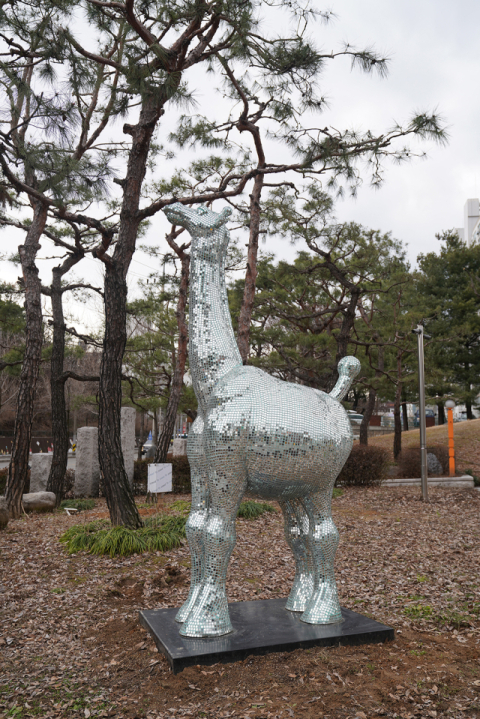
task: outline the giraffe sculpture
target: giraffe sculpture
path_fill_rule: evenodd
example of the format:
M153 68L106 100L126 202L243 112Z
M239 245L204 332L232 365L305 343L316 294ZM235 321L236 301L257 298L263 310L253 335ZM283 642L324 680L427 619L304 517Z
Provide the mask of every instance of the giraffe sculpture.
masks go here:
M235 524L238 509L245 492L256 497L277 499L284 515L286 539L296 559L296 575L285 609L301 613L300 620L313 624L326 624L342 621L333 568L339 534L330 515L333 484L351 450L353 439L348 415L340 403L361 366L355 357L344 357L339 364L339 380L330 394L275 378L258 368L243 365L234 335L228 305L225 278L225 259L230 235L225 225L230 213L228 208L218 214L203 207L192 209L175 202L164 210L169 221L186 229L192 237L189 306L189 356L191 377L198 402L198 415L189 432L187 447L192 483L192 502L186 530L191 556L191 583L189 596L175 618L182 623L180 634L187 637L219 636L233 631L229 616L226 589L227 567L236 541Z

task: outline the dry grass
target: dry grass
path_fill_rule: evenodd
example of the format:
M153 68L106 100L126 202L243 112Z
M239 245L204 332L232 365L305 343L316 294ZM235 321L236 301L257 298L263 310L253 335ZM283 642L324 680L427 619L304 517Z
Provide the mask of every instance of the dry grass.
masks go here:
M454 423L454 437L456 457L456 469L462 471L470 468L475 475L480 475L480 419ZM427 446L448 446L448 429L446 424L438 426L427 428ZM391 461L393 462L393 433L369 439L369 444L385 448L389 453ZM419 429L402 432L402 448L418 447L420 443L420 433Z

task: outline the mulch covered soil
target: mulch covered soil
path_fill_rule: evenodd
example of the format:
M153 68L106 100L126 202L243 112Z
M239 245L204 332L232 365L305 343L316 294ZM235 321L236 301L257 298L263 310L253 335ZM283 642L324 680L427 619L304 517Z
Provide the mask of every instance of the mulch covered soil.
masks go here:
M382 645L303 650L250 658L235 664L192 667L175 676L137 620L138 609L179 606L187 595L189 556L187 546L163 555L151 554L120 559L84 555L68 556L57 538L68 526L106 514L103 500L97 501L97 509L72 518L62 514L32 516L11 523L0 536L0 717L130 717L249 717L316 718L425 717L480 718L480 491L431 489L431 504L423 505L417 489L351 489L334 502L334 516L342 537L335 567L343 605L395 627L396 641ZM281 516L267 514L256 520L238 520L238 541L230 567L228 587L230 601L288 595L295 567L283 536Z

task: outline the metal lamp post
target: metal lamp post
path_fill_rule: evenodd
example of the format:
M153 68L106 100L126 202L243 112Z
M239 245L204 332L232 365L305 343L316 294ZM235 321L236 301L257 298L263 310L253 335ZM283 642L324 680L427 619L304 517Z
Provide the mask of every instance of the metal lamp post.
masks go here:
M452 400L448 400L445 402L445 406L447 409L448 433L449 445L449 474L451 477L455 476L455 459L454 444L453 421L453 409L456 403Z
M416 329L412 330L417 336L418 346L419 393L419 415L420 437L421 473L421 481L422 497L425 502L429 502L428 491L427 462L426 433L425 396L424 354L424 336L429 337L428 335L424 335L424 327L418 324Z

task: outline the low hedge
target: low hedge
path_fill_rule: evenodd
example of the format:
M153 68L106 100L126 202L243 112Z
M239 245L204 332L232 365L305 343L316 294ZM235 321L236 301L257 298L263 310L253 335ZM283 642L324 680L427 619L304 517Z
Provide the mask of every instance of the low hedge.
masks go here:
M8 476L8 467L6 467L0 470L0 496L1 496L5 495L6 485L7 480Z
M417 478L421 476L421 459L419 446L403 449L397 460L398 468L398 474L399 478ZM442 474L446 474L449 469L449 455L448 448L444 446L427 447L427 454L434 454L442 467Z
M345 464L336 482L336 485L345 486L370 486L375 484L386 478L389 464L389 458L388 453L385 449L376 446L355 444L350 455Z
M186 456L172 457L169 455L167 459L172 465L172 492L178 494L187 494L191 493L190 465ZM143 459L134 462L134 490L136 494L144 494L147 492L148 472L148 465L153 462L153 459Z

